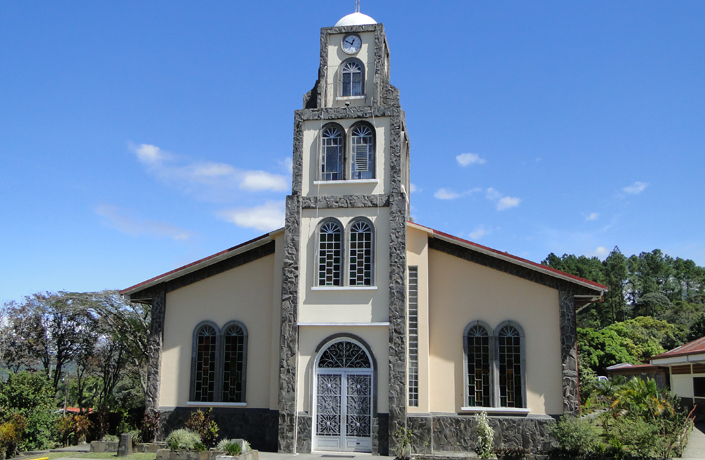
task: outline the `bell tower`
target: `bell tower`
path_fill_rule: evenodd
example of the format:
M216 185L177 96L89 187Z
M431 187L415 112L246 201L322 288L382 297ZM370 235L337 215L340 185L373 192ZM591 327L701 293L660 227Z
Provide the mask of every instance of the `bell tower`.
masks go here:
M335 26L321 29L318 78L313 88L303 98L303 109L295 111L294 118L292 193L287 197L282 281L278 408L279 412L278 448L280 452L295 452L313 438L312 447L316 450L316 402L309 395L313 377L307 374L311 359L307 344L323 334L340 335L354 329L357 337L366 337L377 365L369 439L371 452L380 453L380 446L393 447L392 433L406 424L406 223L409 213L409 142L398 90L390 82L390 53L383 25L357 11L341 19ZM362 436L356 446L363 449L366 437Z

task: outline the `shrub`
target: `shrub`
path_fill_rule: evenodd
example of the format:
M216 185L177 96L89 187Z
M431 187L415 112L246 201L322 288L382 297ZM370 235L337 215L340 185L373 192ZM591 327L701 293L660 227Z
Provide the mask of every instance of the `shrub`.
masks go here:
M109 442L119 442L119 437L115 435L106 434L102 439L102 441Z
M526 458L528 452L526 448L520 447L506 447L502 446L494 449L494 452L497 457L500 457L519 460Z
M87 415L75 414L71 414L60 418L57 422L57 431L61 442L65 445L71 445L77 442L82 437L87 435L92 425Z
M6 381L0 381L0 423L9 421L6 417L16 412L25 418L27 428L21 435L17 448L24 450L38 450L53 447L53 441L56 427L54 409L53 387L44 376L23 371L18 373L9 373Z
M228 455L235 456L239 455L242 453L240 444L236 442L237 443L231 443L226 446L226 451Z
M0 451L4 452L7 458L11 458L15 455L19 444L26 429L26 419L18 413L13 413L7 422L0 424Z
M484 459L489 459L494 457L493 441L494 435L494 430L490 427L488 418L486 412L482 412L474 417L477 423L477 440L475 450L479 458Z
M186 423L186 428L195 432L200 436L201 442L207 446L212 445L217 437L219 429L216 423L210 419L211 416L212 408L208 408L205 413L199 409L195 412L193 412Z
M583 420L569 415L564 415L559 420L551 429L551 434L555 438L559 445L556 454L563 456L590 456L597 455L604 452L604 447L594 430L591 422L587 420Z
M251 447L250 443L246 440L243 440L243 441L245 452L248 452L252 450Z
M401 460L410 458L410 445L412 437L412 430L404 427L399 427L394 434L394 438L396 442L396 447L394 448L396 459Z
M130 434L133 446L137 444L142 442L141 437L141 431L139 430L132 430L126 433Z
M188 429L179 429L172 432L166 439L167 447L172 450L195 450L196 444L200 444L200 438L198 434Z
M141 427L141 438L142 442L153 442L156 438L156 436L159 430L159 423L160 413L157 411L153 411L151 412L146 412L143 417Z

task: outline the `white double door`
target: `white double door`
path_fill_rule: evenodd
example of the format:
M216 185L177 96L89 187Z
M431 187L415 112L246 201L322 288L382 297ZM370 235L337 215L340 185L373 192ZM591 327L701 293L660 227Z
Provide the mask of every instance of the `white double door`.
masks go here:
M319 369L316 376L315 395L315 405L313 435L313 450L322 451L330 451L371 452L372 444L372 406L373 376L371 370L351 369Z

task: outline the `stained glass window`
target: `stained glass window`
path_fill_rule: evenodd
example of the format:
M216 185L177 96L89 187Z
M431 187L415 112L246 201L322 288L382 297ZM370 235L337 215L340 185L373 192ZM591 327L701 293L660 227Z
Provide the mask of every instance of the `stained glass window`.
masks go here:
M490 364L490 338L488 332L483 326L476 324L469 329L466 336L467 356L467 370L468 400L467 405L472 406L489 407L492 405L490 397Z
M209 325L203 325L197 333L196 355L194 389L194 401L214 401L215 393L215 378L217 335L215 328Z
M368 286L372 285L373 261L373 231L371 225L364 221L355 221L350 228L349 255L349 286Z
M232 325L225 330L223 337L223 354L222 358L223 366L222 402L244 402L244 389L245 381L244 377L245 355L245 334L243 329L238 325Z
M321 147L321 180L326 181L339 180L343 180L343 150L344 140L342 130L334 126L329 126L323 129Z
M521 355L522 339L519 332L515 327L509 325L503 327L500 331L497 338L498 342L499 387L501 407L524 407L521 362Z
M342 240L342 230L339 224L332 222L325 222L321 227L319 232L318 271L318 286L337 286L341 285Z

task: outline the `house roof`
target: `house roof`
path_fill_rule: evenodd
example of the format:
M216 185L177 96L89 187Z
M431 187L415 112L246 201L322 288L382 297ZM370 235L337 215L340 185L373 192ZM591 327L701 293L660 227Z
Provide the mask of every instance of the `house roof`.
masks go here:
M600 292L608 291L608 287L598 283L540 264L531 261L508 253L497 250L427 227L411 222L407 224L431 234L435 237L467 248L484 254L489 256L522 266L526 268L540 272L550 276L578 284Z
M621 363L611 366L607 367L606 370L610 371L627 370L640 369L659 368L663 366L659 366L650 364L644 364L634 365L627 363Z
M418 229L430 234L435 238L447 241L504 261L512 263L550 276L581 285L599 292L595 295L600 295L609 288L598 283L576 276L500 251L427 227L411 222L407 222L408 226ZM120 291L121 295L130 295L156 285L182 276L271 242L276 235L284 231L284 227L260 236L251 240L170 271Z
M668 351L655 356L650 359L652 360L663 359L698 354L705 354L705 336Z

